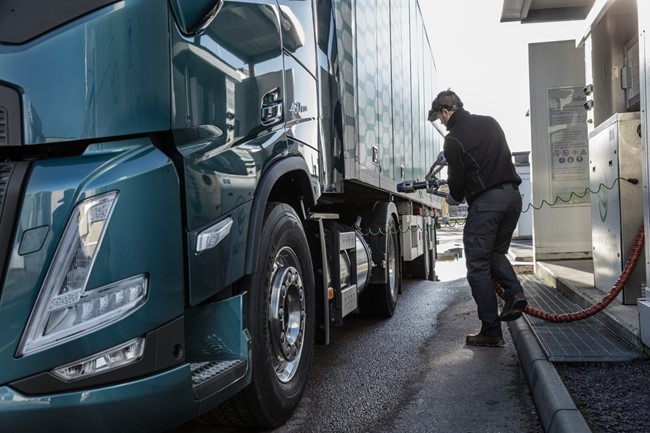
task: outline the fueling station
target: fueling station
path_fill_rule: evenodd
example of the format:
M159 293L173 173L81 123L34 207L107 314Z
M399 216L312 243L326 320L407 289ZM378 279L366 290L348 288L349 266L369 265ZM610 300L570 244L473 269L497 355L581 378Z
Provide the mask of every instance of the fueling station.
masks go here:
M648 235L649 220L648 171L648 148L647 81L650 77L646 60L648 51L647 28L650 21L649 9L645 2L633 0L504 0L501 22L540 23L583 19L584 25L574 39L530 44L528 49L530 98L532 203L532 243L537 275L550 281L548 274L556 274L560 286L573 286L571 297L585 308L608 296L611 303L603 320L610 323L631 343L643 351L650 345L650 304L645 298L645 289L650 273L648 246L642 239ZM611 293L616 286L620 286L615 296Z
M344 321L359 325L356 312L384 320L394 316L403 281L428 289L407 294L422 296L419 307L448 305L463 305L461 287L454 293L436 288L437 231L445 205L438 175L446 163L439 134L428 125L426 109L437 93L438 74L423 9L430 1L347 0L311 1L273 0L89 0L61 5L39 0L0 0L0 325L9 331L0 336L0 422L4 431L42 431L55 425L72 433L114 428L107 414L119 410L121 432L164 431L200 417L212 423L277 428L286 423L300 407L316 346L337 342ZM649 138L650 70L650 2L646 0L504 0L500 21L525 24L575 21L580 29L573 38L528 44L530 152L513 152L525 207L514 237L526 240L533 271L519 274L528 301L525 319L508 322L519 359L490 356L491 362L523 369L545 431L590 431L569 395L560 394L562 381L551 376L552 362L625 362L650 356L650 304L646 288L650 275L650 161ZM350 386L359 349L372 345L352 344L344 356L319 359L347 381L322 380L341 396L353 388L378 392L369 369L363 370L364 387ZM373 395L355 406L382 421L405 409L392 376L386 382L391 401L373 414L366 404L382 403ZM411 362L425 350L403 350L402 343L429 347L438 317L422 334L390 347L401 362ZM459 365L481 358L458 341L450 346ZM529 396L505 379L503 395L514 400ZM487 385L486 411L493 412L495 388ZM412 377L403 386L421 409L427 405L411 390ZM339 418L350 414L327 403L328 414ZM411 371L421 379L429 359ZM380 373L410 372L392 365ZM475 400L474 380L465 394ZM391 360L380 349L375 361ZM471 408L458 404L465 419Z

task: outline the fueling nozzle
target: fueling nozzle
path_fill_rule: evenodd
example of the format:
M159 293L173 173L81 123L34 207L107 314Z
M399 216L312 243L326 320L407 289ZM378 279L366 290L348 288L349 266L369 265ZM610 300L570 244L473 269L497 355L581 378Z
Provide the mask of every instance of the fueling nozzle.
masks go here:
M440 186L446 184L446 181L435 178L427 180L410 180L397 184L397 192L412 193L421 189L426 189L428 193L444 197L446 196L446 193L441 192L437 191Z
M447 163L443 152L441 151L425 177L425 180L410 180L397 184L397 192L411 193L421 189L426 189L428 193L440 196L445 198L446 194L438 191L439 186L446 184L446 180L439 180L436 176Z

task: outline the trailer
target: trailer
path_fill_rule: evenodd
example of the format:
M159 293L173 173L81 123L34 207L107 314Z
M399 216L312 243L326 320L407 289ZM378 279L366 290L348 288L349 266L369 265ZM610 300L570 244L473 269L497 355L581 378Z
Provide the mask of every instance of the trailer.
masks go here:
M198 417L208 422L275 427L288 420L304 391L314 344L329 344L331 327L341 325L347 315L362 313L387 318L394 315L403 278L435 279L435 222L441 199L424 191L404 194L396 186L407 179L423 179L441 147L441 140L426 121L428 106L436 93L436 68L418 1L360 0L103 0L56 2L41 0L0 0L0 330L0 423L3 431L114 431L117 419L122 432L163 431Z

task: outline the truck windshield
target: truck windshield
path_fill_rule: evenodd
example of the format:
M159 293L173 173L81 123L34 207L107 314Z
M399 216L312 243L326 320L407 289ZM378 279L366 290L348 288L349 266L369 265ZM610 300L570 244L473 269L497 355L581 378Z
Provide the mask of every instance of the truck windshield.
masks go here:
M0 0L0 43L13 44L20 44L30 40L74 19L112 3L116 4L117 0L67 0L63 1L41 0Z

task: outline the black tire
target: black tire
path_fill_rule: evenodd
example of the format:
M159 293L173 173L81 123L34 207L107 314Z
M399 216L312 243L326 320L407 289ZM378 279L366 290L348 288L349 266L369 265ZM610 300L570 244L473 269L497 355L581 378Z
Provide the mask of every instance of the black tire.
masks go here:
M304 230L298 215L289 205L278 203L269 203L266 209L256 273L245 280L243 286L249 288L247 322L252 344L252 382L245 390L223 405L221 413L228 411L230 424L251 425L272 428L284 424L298 405L305 388L314 342L314 327L315 311L314 306L315 286L310 252ZM237 421L233 422L233 412L237 412ZM215 413L215 418L224 419Z
M390 212L395 208L393 203L379 203L373 211L369 242L371 249L374 263L385 263L384 268L373 268L373 274L371 278L371 282L361 297L360 304L363 313L386 318L393 316L396 308L398 296L401 290L401 258L399 240L399 230L395 217L396 213ZM374 275L379 271L382 275Z

